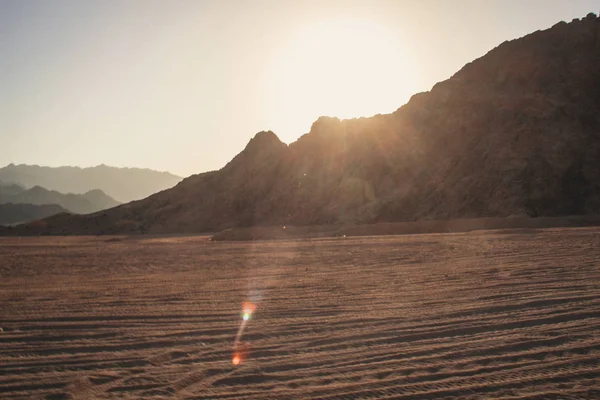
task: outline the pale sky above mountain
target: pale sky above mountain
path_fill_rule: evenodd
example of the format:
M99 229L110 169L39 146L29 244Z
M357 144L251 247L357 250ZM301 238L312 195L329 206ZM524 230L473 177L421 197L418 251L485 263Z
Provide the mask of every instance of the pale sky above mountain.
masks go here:
M104 0L100 1L24 0L0 0L0 166L12 163L91 166L101 164L166 170L183 176L219 168L237 154L257 131L272 130L288 144L309 131L312 122L322 115L346 118L392 112L406 102L412 94L430 89L437 82L448 78L464 65L505 41L600 10L600 0L438 0L323 1L267 0L244 1L224 0Z

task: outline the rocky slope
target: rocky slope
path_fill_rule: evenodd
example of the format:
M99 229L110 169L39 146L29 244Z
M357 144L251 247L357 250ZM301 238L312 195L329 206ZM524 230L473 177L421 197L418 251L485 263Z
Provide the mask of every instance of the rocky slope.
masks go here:
M303 225L510 216L552 216L600 213L600 28L600 21L593 13L580 20L559 23L552 27L503 44L464 67L448 80L436 84L430 92L418 94L393 114L343 121L333 118L319 118L308 133L287 147L271 132L258 133L240 154L220 170L188 177L173 188L141 200L88 216L59 215L48 219L44 228L21 227L13 232L72 233L164 232L202 232L257 225Z
M127 202L143 198L160 191L172 187L182 179L170 173L136 168L119 168L103 165L89 168L69 167L48 167L33 165L17 165L11 164L0 169L0 181L13 182L29 188L36 186L40 186L63 193L75 193L80 194L99 189L120 202Z

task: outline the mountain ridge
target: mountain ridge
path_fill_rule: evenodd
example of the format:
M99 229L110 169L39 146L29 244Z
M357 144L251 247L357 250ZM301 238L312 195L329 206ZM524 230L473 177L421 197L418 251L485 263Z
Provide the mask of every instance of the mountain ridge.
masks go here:
M13 182L30 188L37 185L63 193L82 194L98 188L119 202L126 202L143 198L172 186L183 178L165 171L157 171L145 168L113 167L103 164L92 167L64 166L56 167L22 164L8 164L7 166L0 168L0 181Z
M38 220L61 213L67 213L67 210L56 204L45 204L41 205L27 204L22 204L4 203L0 205L0 225L11 225Z
M6 204L10 203L15 204L46 205L58 205L64 211L80 214L86 214L114 207L121 204L97 188L83 194L63 193L47 189L37 185L29 189L21 188L17 191L18 185L0 185L0 204Z
M242 151L220 170L188 177L174 187L141 200L87 216L60 216L48 218L43 233L213 232L229 228L271 225L316 225L496 217L528 217L597 214L600 210L600 129L600 22L594 13L583 18L554 26L502 44L462 68L449 79L438 83L430 91L413 95L409 102L392 113L348 120L322 117L313 123L310 132L287 146L270 131L258 133Z

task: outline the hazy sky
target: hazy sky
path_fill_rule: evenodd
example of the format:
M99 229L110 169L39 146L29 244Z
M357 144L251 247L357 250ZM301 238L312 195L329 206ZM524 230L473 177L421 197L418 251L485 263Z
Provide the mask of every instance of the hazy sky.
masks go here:
M393 112L417 92L428 90L438 81L448 78L465 64L507 40L600 10L600 0L473 0L392 0L388 1L286 0L261 1L143 0L0 0L0 166L12 163L91 166L101 164L152 168L185 175L219 168L237 154L257 131L272 130L287 144L306 132L321 114L346 118Z

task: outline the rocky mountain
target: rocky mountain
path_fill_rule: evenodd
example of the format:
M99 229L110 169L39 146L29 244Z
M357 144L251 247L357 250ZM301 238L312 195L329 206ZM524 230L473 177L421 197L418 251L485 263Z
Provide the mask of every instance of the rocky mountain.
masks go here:
M91 213L113 207L121 204L100 190L96 189L82 194L64 194L56 191L52 191L39 186L34 187L26 190L17 185L11 185L9 186L0 186L0 204L5 204L9 203L18 204L43 205L58 205L61 210L67 210L74 213L83 214Z
M66 212L66 210L59 206L54 204L47 205L17 204L7 203L9 204L0 204L0 225L10 225L32 221L38 220L57 214Z
M17 165L11 164L0 169L0 181L12 182L28 188L38 186L64 193L72 193L81 194L92 190L99 189L120 202L126 202L143 198L160 191L170 188L183 179L167 172L161 172L147 169L131 168L119 168L102 165L90 168L68 167L48 167L33 165Z
M257 225L303 225L491 217L555 216L600 213L600 21L593 13L582 19L559 23L552 27L500 45L484 56L468 64L449 79L435 85L430 92L418 94L392 114L349 120L322 117L315 122L309 132L288 146L272 132L260 132L248 143L247 147L221 170L192 176L184 180L171 189L128 204L87 216L58 215L47 219L43 228L22 226L12 232L21 233L203 232Z

